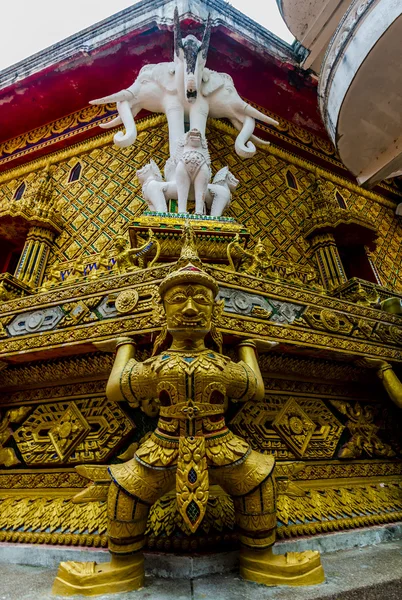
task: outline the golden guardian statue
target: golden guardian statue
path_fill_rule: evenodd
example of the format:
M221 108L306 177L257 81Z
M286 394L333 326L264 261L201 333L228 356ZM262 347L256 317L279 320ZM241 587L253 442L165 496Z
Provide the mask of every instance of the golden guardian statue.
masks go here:
M147 412L159 411L159 421L155 431L137 450L132 460L109 467L111 482L108 495L108 541L111 560L108 564L85 563L61 563L53 591L60 594L79 593L89 595L134 590L144 586L144 561L142 552L149 509L161 497L175 487L178 509L192 533L196 532L206 511L210 484L218 484L233 498L236 523L241 542L240 571L244 578L269 585L307 585L323 582L324 576L318 552L289 553L285 555L273 555L276 527L276 497L273 473L275 461L273 456L261 454L251 449L247 442L230 431L225 422L225 413L229 400L234 402L261 401L264 397L264 386L257 358L257 345L265 349L274 346L271 342L242 341L238 346L239 362L234 362L219 352L206 347L205 340L209 333L219 346L220 340L214 326L214 319L221 306L215 299L218 293L218 283L204 270L195 249L191 233L188 229L180 260L160 284L159 291L166 317L166 328L156 341L153 356L143 362L135 360L136 348L132 338L117 339L115 361L107 386L107 398L116 401L126 400L132 407L141 407ZM169 349L158 353L162 340L169 333L172 339Z

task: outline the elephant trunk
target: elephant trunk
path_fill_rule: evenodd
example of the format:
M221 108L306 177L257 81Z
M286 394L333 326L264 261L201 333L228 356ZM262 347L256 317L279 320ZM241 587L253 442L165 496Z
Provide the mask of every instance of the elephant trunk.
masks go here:
M268 146L271 144L271 143L267 140L262 139L254 135L252 135L251 137L250 135L250 140L256 145L261 147Z
M128 147L134 143L136 139L137 135L137 130L134 118L129 104L126 100L122 102L117 102L117 110L126 130L124 134L122 131L117 132L114 137L114 143L118 146L122 148Z
M187 100L190 104L194 103L196 101L198 92L197 79L195 73L189 73L185 75L185 93Z
M255 135L251 135L250 137L250 141L254 143L257 146L262 146L260 147L268 146L270 145L270 141L266 140L260 138ZM240 120L232 118L233 119L230 119L233 125L238 131L242 131L242 124Z
M256 150L255 146L249 139L253 133L255 126L255 121L251 116L246 116L244 120L242 128L239 134L236 139L235 144L235 150L238 155L243 158L247 158L251 157L255 154Z

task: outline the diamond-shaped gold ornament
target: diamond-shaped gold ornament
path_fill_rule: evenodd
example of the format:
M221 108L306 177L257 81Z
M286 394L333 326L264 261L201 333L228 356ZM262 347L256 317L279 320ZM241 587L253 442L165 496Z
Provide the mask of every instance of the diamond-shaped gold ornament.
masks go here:
M63 461L69 457L75 448L87 435L92 429L74 402L71 402L60 418L49 431L49 437L61 461Z
M276 417L272 424L273 428L298 457L303 457L315 429L316 425L294 399L290 398Z

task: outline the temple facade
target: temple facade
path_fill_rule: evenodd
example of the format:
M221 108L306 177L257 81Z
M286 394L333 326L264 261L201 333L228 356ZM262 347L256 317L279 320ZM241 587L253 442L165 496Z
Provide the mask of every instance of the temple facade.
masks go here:
M288 45L221 0L143 1L0 73L0 542L105 548L107 544L106 468L131 460L156 427L158 407L142 411L126 401L115 402L105 395L114 357L109 341L127 335L136 341L138 357L146 361L165 327L158 300L158 288L180 256L183 227L191 226L198 255L207 273L217 282L221 309L206 345L221 343L223 354L236 361L234 345L251 338L275 343L269 351L259 350L259 361L266 397L229 405L225 420L230 431L256 452L276 458L277 502L277 539L293 539L398 522L402 517L401 390L398 377L402 376L402 224L395 211L402 198L396 164L385 170L361 149L376 128L365 120L372 104L380 108L385 82L374 80L363 112L362 93L343 91L349 101L341 103L334 70L351 68L347 61L331 62L332 78L319 80L318 73L332 33L305 30L283 0L285 18L301 44L312 48L309 59L299 45ZM117 109L129 96L106 103L89 104L92 100L129 89L144 65L173 61L174 12L177 4L182 31L200 39L209 14L211 29L206 67L233 80L235 89L247 106L261 113L254 131L255 155L239 154L237 119L209 117L205 130L213 179L207 190L213 200L222 198L221 209L197 210L197 197L189 197L186 211L179 210L180 194L165 192L166 211L158 210L148 180L136 174L152 160L156 167L152 181L167 184L161 173L171 154L171 125L163 111L141 110L136 118L136 143L117 146L121 122L104 131L98 127L118 118ZM233 499L219 485L211 485L203 519L196 531L178 508L174 491L168 493L151 505L146 530L147 550L193 553L238 548L239 538ZM389 110L388 132L394 137L395 112ZM337 24L347 8L340 1ZM369 64L384 79L388 73ZM360 86L359 75L349 85ZM389 140L381 141L386 154Z

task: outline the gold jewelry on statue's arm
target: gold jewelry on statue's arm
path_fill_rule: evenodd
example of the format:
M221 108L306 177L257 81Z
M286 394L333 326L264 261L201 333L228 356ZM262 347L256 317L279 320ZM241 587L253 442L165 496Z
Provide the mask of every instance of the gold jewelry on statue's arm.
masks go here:
M241 342L238 346L240 360L247 364L253 372L257 381L256 391L252 400L259 401L264 400L265 393L265 389L263 380L258 361L258 351L262 353L270 350L277 345L277 342L259 339L249 339Z
M256 389L253 400L260 401L264 399L265 393L264 383L262 377L258 361L256 343L252 340L245 340L238 345L238 351L240 360L247 364L251 369L255 375L257 384Z
M134 341L130 338L118 338L116 341L116 355L112 370L106 388L106 395L109 400L117 402L125 399L123 396L120 385L121 376L128 362L135 357L136 347Z

